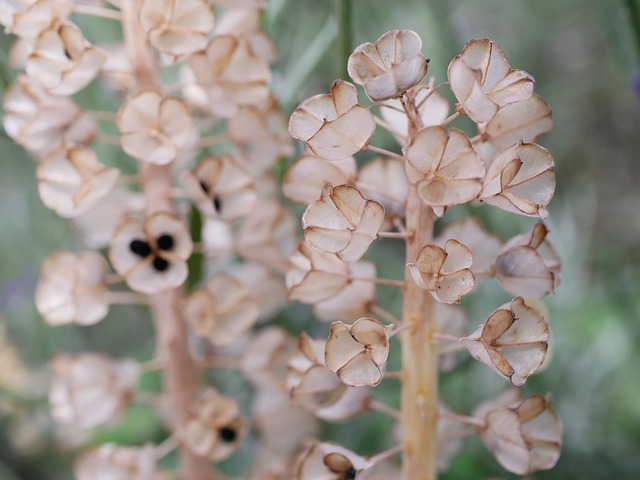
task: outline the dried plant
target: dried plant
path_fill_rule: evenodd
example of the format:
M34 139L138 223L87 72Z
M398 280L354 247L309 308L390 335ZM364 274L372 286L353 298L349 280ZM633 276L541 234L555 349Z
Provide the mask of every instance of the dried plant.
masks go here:
M516 387L541 368L548 350L549 330L545 316L532 301L553 292L559 281L559 258L546 238L549 229L542 223L503 244L474 217L447 223L446 211L458 205L488 205L520 215L544 218L555 187L554 163L549 151L532 142L551 128L551 109L534 92L534 77L511 67L503 51L489 38L470 41L448 67L449 84L422 83L428 69L419 36L411 31L388 31L374 43L359 45L348 59L348 73L356 84L362 85L371 105L361 105L355 85L336 79L329 94L317 95L303 102L291 115L288 131L307 146L307 154L293 163L284 180L284 193L290 200L308 205L301 219L305 237L292 257L287 277L290 298L311 304L321 320L332 321L327 341L302 335L297 352L289 359L289 392L293 401L324 419L344 419L370 409L391 415L398 425L398 445L367 459L334 444L312 443L298 458L294 479L326 479L403 478L407 480L435 479L461 447L462 438L477 433L504 469L522 476L553 467L560 454L562 426L549 397L534 395L524 400L513 390L495 400L484 403L468 416L454 411L438 397L438 373L456 366L451 354L463 349ZM507 292L517 297L495 310L472 334L465 336L467 315L458 304L488 277L495 277ZM405 276L401 280L377 278L375 266L363 258L372 242L385 238L401 239L406 247ZM370 388L393 376L401 378L400 411L375 400ZM399 287L403 298L401 318L397 318L376 302L375 284ZM370 144L376 125L390 132L400 145L401 155ZM399 372L385 371L391 337L399 336L403 369ZM450 125L458 116L466 116L478 126L474 137ZM458 102L453 112L439 90L449 85ZM358 172L352 155L360 151L382 155L364 160ZM445 225L440 235L434 238L434 227L441 218ZM388 460L401 453L402 467ZM473 311L472 319L484 315Z
M137 0L103 1L0 0L0 22L18 38L10 57L23 72L5 93L4 130L36 159L38 191L44 204L82 231L87 251L55 251L42 263L35 306L48 324L88 326L107 319L112 303L148 305L155 328L156 354L143 362L92 352L57 354L51 361L50 405L53 418L85 430L119 421L133 402L151 403L166 426L166 439L137 446L108 444L84 449L74 466L75 479L204 480L228 478L218 464L243 448L252 459L239 474L250 480L383 479L401 476L408 480L434 479L460 449L463 438L476 432L506 470L523 475L555 465L563 429L547 395L521 398L512 390L478 407L468 416L455 412L438 397L438 373L456 368L456 352L464 350L517 387L541 368L548 350L549 331L544 314L531 301L553 292L559 281L559 261L542 222L504 244L475 218L447 223L436 238L433 225L453 206L484 203L516 214L544 218L555 187L553 159L544 148L531 142L551 128L551 110L533 91L533 77L511 67L499 47L487 39L471 41L449 67L449 84L458 101L454 113L434 82L422 83L428 68L417 33L395 30L357 48L348 61L348 72L373 103L362 106L356 85L337 79L330 91L301 103L288 122L268 90L276 48L259 26L263 0ZM319 439L322 421L345 421L376 409L396 419L398 444L369 458ZM487 277L495 277L514 300L494 310L474 332L467 335L466 314L457 304ZM327 341L304 333L297 340L282 328L266 323L285 302L289 299L311 304L318 319L331 324ZM382 238L399 239L407 246L404 279L378 278L376 264L365 257L371 244ZM307 154L293 162L282 183L287 199L308 205L301 219L305 237L296 243L294 219L281 204L273 165L295 151L289 133L306 144ZM121 45L91 45L72 15L92 15L122 25ZM254 390L250 402L242 402L220 384L205 380L202 371L230 368L242 375ZM119 103L110 111L97 111L74 96L96 81ZM400 412L377 400L371 388L394 376L402 381ZM402 289L401 320L377 303L376 284ZM398 141L402 154L375 147L369 141L379 125ZM142 376L156 370L162 373L162 391L156 395L140 388ZM396 345L392 337L400 338L403 372L388 372L387 361ZM463 114L478 125L474 138L448 125ZM354 155L363 150L379 154L358 168ZM98 144L118 150L108 161L99 157Z

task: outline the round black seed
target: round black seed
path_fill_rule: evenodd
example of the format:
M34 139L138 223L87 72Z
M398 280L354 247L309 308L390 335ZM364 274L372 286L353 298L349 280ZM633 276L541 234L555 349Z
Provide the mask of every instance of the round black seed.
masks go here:
M208 193L209 189L209 188L201 179L200 182L200 186L205 193Z
M237 436L237 432L233 429L229 427L224 427L219 430L219 434L223 441L231 443L235 440Z
M164 234L157 239L157 247L163 250L171 250L174 245L174 240L172 236L165 234Z
M169 262L162 258L158 257L156 257L153 261L153 266L157 271L162 272L168 269L169 267Z
M148 256L151 252L151 248L147 242L140 240L136 239L131 241L129 247L132 252L144 258Z
M345 472L344 477L345 480L354 480L356 477L356 472L355 468L352 467L352 468Z
M219 213L222 207L222 202L220 197L216 195L217 196L214 196L212 200L215 210Z

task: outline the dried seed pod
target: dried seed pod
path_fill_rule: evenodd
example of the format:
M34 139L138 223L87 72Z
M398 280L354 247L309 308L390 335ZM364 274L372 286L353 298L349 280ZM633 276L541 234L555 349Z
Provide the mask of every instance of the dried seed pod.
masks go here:
M407 267L417 285L421 288L428 290L437 301L448 304L459 303L462 297L471 291L475 282L474 274L469 269L472 264L472 256L470 251L466 246L455 240L448 240L443 248L433 244L425 245L419 252L415 263L408 263Z
M312 155L305 155L294 161L286 172L283 181L283 193L291 201L308 205L317 200L320 196L322 191L327 184L335 185L354 184L357 169L355 159L350 156L341 160L329 161L321 159Z
M278 58L278 51L274 42L261 27L261 9L256 5L242 5L239 1L235 0L232 6L224 11L217 19L215 31L215 35L231 35L244 38L250 43L252 50L262 58L266 63L274 63Z
M387 329L373 318L364 317L357 320L349 326L341 322L332 322L330 335L325 347L325 360L328 368L337 374L341 381L347 385L358 387L363 386L374 386L380 383L383 377L389 350L389 338Z
M157 49L164 54L177 57L194 53L205 48L207 44L209 34L214 24L214 16L207 0L182 0L177 2L173 0L145 0L140 9L139 19L141 27L148 34L149 42Z
M258 194L250 174L230 155L221 155L205 157L193 172L187 172L183 175L182 180L188 195L192 198L203 214L229 222L248 215L254 210L258 201Z
M531 96L533 92L534 78L526 72L512 69L503 51L492 41L488 39L475 39L468 43L460 54L453 59L448 68L448 76L451 88L465 113L475 122L486 122L492 119L498 110L508 104L523 100Z
M375 464L338 445L327 443L312 443L298 457L294 471L294 480L314 480L318 479L329 480L346 480L365 479L367 472Z
M114 188L120 176L120 171L115 168L107 168L101 163L93 150L83 146L75 146L62 149L46 157L39 163L36 173L39 194L44 204L61 216L68 218L84 214L90 210Z
M178 435L189 450L195 454L217 462L229 457L240 447L248 430L248 424L242 416L236 401L229 397L223 395L212 389L206 389L194 407L194 417L179 430Z
M384 207L376 201L365 199L357 188L349 185L342 185L335 187L328 185L323 189L321 198L307 208L302 217L305 240L313 247L323 251L336 254L340 259L346 262L356 261L362 257L370 245L377 237L378 232L384 220Z
M552 406L550 394L545 397L538 395L533 395L514 407L498 407L489 411L484 418L485 426L480 432L483 441L502 466L509 471L521 475L526 475L537 471L550 469L555 465L559 457L562 440L562 423Z
M505 106L499 110L489 122L479 127L479 131L486 140L497 148L504 148L518 142L531 143L543 134L549 132L552 126L552 114L550 106L539 96L534 93L531 97Z
M147 90L138 93L127 100L119 110L117 118L117 126L122 134L121 143L123 150L128 154L140 161L160 165L166 165L175 159L179 152L185 148L191 138L191 133L192 120L186 105L181 99L174 97L164 97L158 92L151 90Z
M537 310L527 305L521 297L517 297L512 302L497 309L489 316L485 323L481 325L470 335L460 340L475 359L487 365L493 370L517 386L523 385L529 376L535 373L542 365L547 353L549 338L549 331L544 316Z
M21 76L9 86L5 93L3 125L7 133L12 139L38 157L43 157L67 144L79 143L83 144L90 143L95 135L95 124L72 100L66 97L52 96L26 76Z
M126 447L113 444L105 444L82 455L74 465L74 475L77 480L152 480L161 480L157 475L157 454L153 445L145 445L141 447Z
M434 240L434 244L443 248L447 240L454 239L465 245L471 251L473 260L472 270L476 280L476 287L480 277L490 275L493 264L501 248L502 242L498 236L487 231L481 221L476 217L467 217L467 218L449 223L445 225L442 231Z
M188 64L194 75L199 86L203 88L209 100L209 107L213 114L227 118L235 115L239 106L252 105L269 98L269 90L268 86L271 76L268 64L254 52L248 40L230 35L219 35L212 38L204 51L191 55L188 60Z
M369 110L359 104L357 91L354 85L342 80L336 80L331 87L331 94L320 94L306 100L291 115L289 123L289 131L292 136L304 142L314 155L327 160L340 160L356 153L367 143L376 128L374 118Z
M127 406L137 384L141 368L136 362L128 359L114 360L100 354L86 353L77 355L57 354L51 360L50 365L53 375L49 391L49 401L52 415L59 421L71 423L83 428L89 428L104 424L115 419L121 415Z
M311 248L306 242L301 241L290 258L291 268L287 271L285 280L289 293L289 299L312 304L329 299L339 294L349 283L349 266L333 255Z
M408 30L392 30L382 35L375 44L365 43L356 48L349 58L348 63L348 73L355 83L363 86L368 97L373 101L379 101L401 96L410 88L419 83L427 72L427 61L421 52L422 46L422 40L415 32Z
M72 323L80 325L91 325L97 323L107 315L109 308L107 297L108 288L105 279L107 271L107 264L101 255L93 252L86 252L74 253L66 251L57 251L45 259L40 268L40 276L35 295L35 300L38 311L45 321L51 325L60 325Z
M447 207L468 202L477 196L482 188L482 182L484 175L484 166L468 138L462 131L455 129L448 130L441 126L425 127L418 131L404 150L406 159L405 168L408 180L413 184L417 184L418 193L421 199L430 206L441 207Z
M560 258L546 238L549 231L543 223L538 223L530 231L515 237L506 243L500 251L495 263L495 275L504 289L510 294L527 298L541 298L553 292L560 282Z
M0 22L5 28L6 33L11 33L19 37L30 39L35 37L41 32L53 24L64 20L73 13L74 5L74 0L18 0L2 2L0 6Z
M183 313L186 321L197 334L205 338L215 346L225 346L231 344L252 327L257 319L259 312L258 306L250 297L248 292L239 281L228 275L220 274L208 280L206 287L195 290L186 300Z
M286 381L286 386L293 404L310 411L320 418L331 421L343 420L354 416L364 411L370 398L369 389L349 387L342 383L335 374L328 369L325 363L325 341L312 339L304 332L299 338L298 347L287 363L288 373Z
M153 294L180 286L187 278L188 271L186 261L190 256L193 248L193 244L188 231L180 219L172 214L164 212L159 212L146 217L143 222L132 219L126 219L116 229L109 251L109 257L114 268L120 275L124 276L127 283L132 289L147 294Z
M489 167L479 199L484 202L507 211L521 215L547 217L548 213L546 208L554 193L556 182L553 159L547 150L536 144L525 144L520 141L516 144L499 152Z
M34 41L31 52L26 60L25 69L28 76L36 81L51 94L63 96L72 95L87 86L98 74L106 58L106 53L90 44L84 37L80 28L73 24L67 22L60 24L54 24L40 33Z

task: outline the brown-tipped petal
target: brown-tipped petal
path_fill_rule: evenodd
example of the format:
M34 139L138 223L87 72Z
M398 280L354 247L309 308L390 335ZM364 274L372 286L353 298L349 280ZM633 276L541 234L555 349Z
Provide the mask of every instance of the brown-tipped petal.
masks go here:
M302 375L300 382L290 390L291 399L293 404L311 411L331 405L337 401L344 393L346 386L339 380L337 376L323 365L314 365Z

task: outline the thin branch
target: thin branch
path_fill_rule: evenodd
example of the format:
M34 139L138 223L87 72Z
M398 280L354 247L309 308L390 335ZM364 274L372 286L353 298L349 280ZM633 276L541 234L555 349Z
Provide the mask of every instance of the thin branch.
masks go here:
M117 113L109 111L101 111L85 110L85 113L89 114L93 119L104 121L115 122L117 118Z
M155 456L158 461L163 458L176 449L179 445L178 439L173 435L167 437L163 442L156 446L155 451Z
M108 303L113 304L120 304L143 305L150 305L150 299L145 295L138 294L133 292L108 292L106 298Z
M74 13L87 15L110 19L112 20L121 21L122 19L121 13L115 10L107 8L97 6L76 4L74 8Z
M119 177L118 182L121 185L133 185L140 184L141 182L141 176L139 175L125 175Z
M403 232L378 232L378 237L381 238L395 238L406 239L407 237L407 232L405 231Z
M393 224L399 232L406 232L406 226L405 226L403 221L399 217L395 217L392 222Z
M452 335L439 332L433 332L433 337L437 339L449 341L457 343L460 341L460 337L459 337Z
M379 305L378 304L374 304L369 307L371 313L382 318L391 324L396 325L400 323L400 320L395 316L388 312Z
M441 126L445 126L447 125L460 116L460 112L456 111L441 123Z
M460 352L466 350L466 347L461 343L455 344L453 343L445 347L439 348L438 349L438 355L442 356Z
M402 289L405 285L403 281L373 277L364 277L350 276L349 280L365 281L382 285L397 287Z
M376 464L386 459L402 452L405 447L401 444L379 453L373 456L368 459L374 464Z
M399 421L401 417L401 412L396 409L374 399L371 399L367 405L370 410L375 411L386 414Z
M363 151L367 151L367 150L382 154L390 158L391 158L404 162L404 157L398 154L382 148L373 146L374 145L365 145L362 149Z
M394 379L393 378L397 379L401 379L403 378L403 374L402 371L386 371L384 375L384 378Z
M439 416L444 419L467 424L481 429L485 426L485 422L483 420L473 417L455 413L449 412L440 412Z
M402 323L398 325L397 325L395 329L391 330L392 331L388 334L390 338L396 335L413 327L414 326L410 323Z
M221 144L230 142L230 138L226 135L222 134L220 135L214 135L206 137L200 138L194 145L190 150L198 150L209 147L216 146Z
M100 143L102 144L114 146L121 147L120 138L120 137L116 135L112 135L100 133L96 135L95 141L96 143Z

